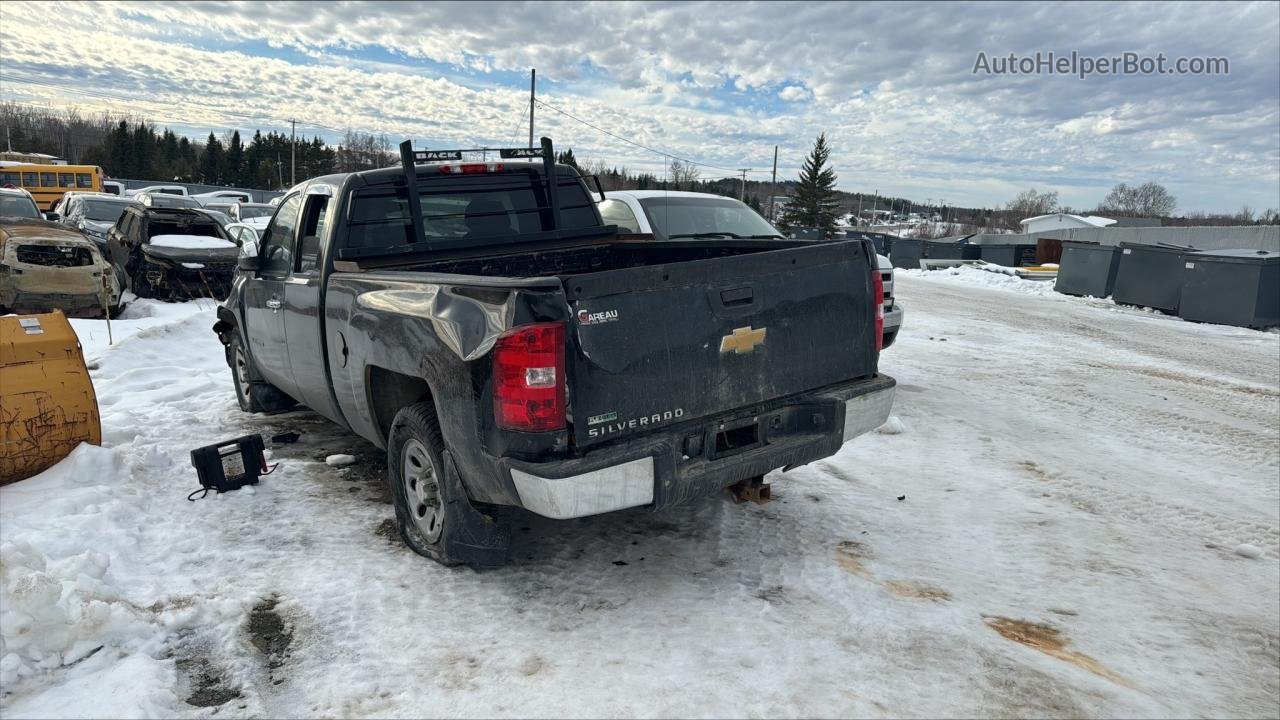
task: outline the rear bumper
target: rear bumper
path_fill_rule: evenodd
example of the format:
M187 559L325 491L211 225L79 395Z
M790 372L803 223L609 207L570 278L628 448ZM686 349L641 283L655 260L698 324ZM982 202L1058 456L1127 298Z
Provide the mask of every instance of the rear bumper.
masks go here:
M658 508L679 504L721 489L736 482L780 468L790 469L834 454L846 442L883 424L889 418L896 382L885 375L769 403L744 413L685 423L625 443L595 450L578 459L535 464L508 458L500 459L501 472L509 477L524 508L549 518L568 519L639 506ZM754 442L729 450L716 444L726 429L754 429Z

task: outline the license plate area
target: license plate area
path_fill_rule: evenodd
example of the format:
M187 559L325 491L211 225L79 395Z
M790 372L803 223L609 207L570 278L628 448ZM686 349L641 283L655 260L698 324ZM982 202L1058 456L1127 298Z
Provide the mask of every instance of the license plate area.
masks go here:
M733 455L760 446L763 442L760 424L757 418L726 426L715 433L710 449L712 459Z

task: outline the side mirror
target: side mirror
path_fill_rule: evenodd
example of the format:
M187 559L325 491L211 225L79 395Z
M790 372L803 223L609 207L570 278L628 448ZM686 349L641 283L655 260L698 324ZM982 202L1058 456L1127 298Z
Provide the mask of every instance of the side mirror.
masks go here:
M250 240L243 243L240 248L240 253L237 262L237 266L238 270L253 272L260 269L259 249L256 240Z
M52 222L56 222L60 220L60 214L56 212L51 211L43 214L45 219Z

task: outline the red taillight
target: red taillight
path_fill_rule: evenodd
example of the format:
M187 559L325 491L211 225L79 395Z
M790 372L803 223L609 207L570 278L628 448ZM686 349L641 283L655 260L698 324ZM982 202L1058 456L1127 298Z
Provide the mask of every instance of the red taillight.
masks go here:
M442 165L438 167L441 174L479 174L491 172L502 172L504 169L504 165L500 163L468 163L456 165Z
M883 278L879 268L873 265L871 269L873 294L875 309L875 346L878 354L883 347L884 323L884 293Z
M499 336L494 349L494 408L496 423L502 429L530 432L543 432L563 429L566 425L565 340L565 323L537 323L517 327Z

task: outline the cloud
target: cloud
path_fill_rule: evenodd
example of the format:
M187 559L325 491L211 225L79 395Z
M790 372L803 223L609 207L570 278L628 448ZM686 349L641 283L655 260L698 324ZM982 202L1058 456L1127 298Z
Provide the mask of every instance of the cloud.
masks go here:
M945 196L949 202L995 206L1025 186L1057 183L1072 205L1090 206L1119 180L1156 179L1176 186L1183 208L1228 209L1246 202L1267 208L1280 193L1280 4L948 5L883 6L828 3L232 3L4 3L0 28L0 93L2 97L135 112L166 123L199 129L284 127L295 117L329 138L346 127L408 137L437 147L453 143L505 144L527 132L527 70L537 66L541 99L625 138L725 168L769 166L778 144L781 177L792 176L818 132L827 132L843 188ZM1231 58L1228 76L989 76L971 73L976 55L1029 54L1038 50L1108 57L1121 52ZM536 126L579 155L659 171L666 161L542 108ZM58 33L47 31L50 17L58 17ZM84 48L93 48L93 63L84 63Z
M785 101L792 102L807 100L812 98L812 93L804 87L795 85L788 85L778 93L778 97Z

